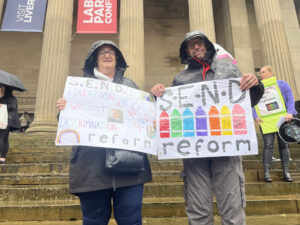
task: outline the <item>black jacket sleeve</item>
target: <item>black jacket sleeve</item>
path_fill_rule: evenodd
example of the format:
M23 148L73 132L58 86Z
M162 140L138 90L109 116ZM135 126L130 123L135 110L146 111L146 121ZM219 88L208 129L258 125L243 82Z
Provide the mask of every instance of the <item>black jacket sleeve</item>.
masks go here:
M253 107L258 104L264 93L264 88L263 84L259 81L259 84L258 85L251 88L250 89L251 106L252 107Z

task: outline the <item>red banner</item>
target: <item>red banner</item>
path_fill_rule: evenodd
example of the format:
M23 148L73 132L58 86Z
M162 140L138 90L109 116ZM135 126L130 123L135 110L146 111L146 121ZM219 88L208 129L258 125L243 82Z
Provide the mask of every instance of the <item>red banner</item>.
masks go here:
M117 33L117 0L78 0L78 12L77 29L77 33Z

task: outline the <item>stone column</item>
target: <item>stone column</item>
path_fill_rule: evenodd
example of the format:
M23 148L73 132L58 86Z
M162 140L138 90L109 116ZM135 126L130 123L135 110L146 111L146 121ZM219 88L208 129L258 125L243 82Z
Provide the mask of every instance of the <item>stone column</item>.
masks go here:
M292 0L279 0L282 15L284 15L283 18L284 27L286 32L291 58L293 66L295 81L296 79L296 84L298 96L294 96L295 100L300 100L300 66L299 62L300 56L300 34L299 23L297 15L297 10L300 12L300 3L300 2L297 3ZM299 7L298 9L294 6L298 5Z
M222 1L223 5L223 12L225 16L224 20L229 22L226 22L225 33L229 33L227 36L230 41L230 44L226 45L228 51L232 52L237 61L237 65L242 73L254 73L255 68L254 67L254 62L252 49L251 44L251 38L249 25L246 4L245 0L226 0Z
M279 2L278 0L254 0L255 10L260 37L262 42L263 58L264 65L269 65L273 67L275 71L275 74L279 80L280 79L284 80L288 82L293 91L294 95L297 96L297 90L295 84L295 80L292 62L291 61L291 57L287 40L286 32L284 28Z
M189 13L190 31L198 30L202 30L212 42L216 42L215 33L214 22L213 11L212 0L189 0Z
M71 46L72 18L73 20L73 0L48 0L47 12L46 16L42 51L39 75L34 120L28 132L56 132L57 124L57 110L55 104L57 99L62 96L66 78L69 73L70 50Z
M3 10L4 0L0 0L0 22L2 23L1 17L2 19L2 14Z
M145 83L145 73L144 50L144 17L143 0L121 0L120 3L120 48L124 56L129 67L126 71L125 77L126 76L134 81L138 85L140 89L144 89Z

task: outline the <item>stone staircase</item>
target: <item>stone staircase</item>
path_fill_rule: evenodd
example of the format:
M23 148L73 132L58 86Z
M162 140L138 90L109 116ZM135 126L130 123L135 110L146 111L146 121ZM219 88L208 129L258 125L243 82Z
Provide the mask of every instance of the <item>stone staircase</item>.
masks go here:
M38 224L43 225L80 225L82 218L78 198L68 193L68 164L71 147L54 147L54 135L32 135L13 133L10 137L10 149L7 156L8 164L0 166L0 225ZM300 145L295 144L290 146L292 160L290 164L290 171L294 179L294 183L288 183L281 181L282 173L281 162L274 162L271 171L273 183L263 183L263 171L261 155L244 157L243 165L245 170L247 203L246 212L248 225L261 224L282 224L295 225L300 224ZM156 157L149 156L153 174L153 183L145 185L143 208L143 223L150 225L167 224L178 225L187 224L183 196L183 185L180 175L182 168L182 160L170 160L158 161ZM217 208L215 203L215 224L220 224L220 219L217 215ZM277 149L273 152L279 159ZM110 225L117 224L112 219ZM258 142L262 145L261 136Z

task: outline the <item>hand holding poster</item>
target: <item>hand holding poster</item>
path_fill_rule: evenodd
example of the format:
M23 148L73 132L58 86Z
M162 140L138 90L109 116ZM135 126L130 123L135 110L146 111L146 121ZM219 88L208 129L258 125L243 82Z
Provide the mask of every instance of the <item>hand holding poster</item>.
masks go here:
M156 120L157 122L157 137L159 137L158 148L158 155L159 159L189 158L206 157L213 157L258 154L257 140L252 113L249 91L241 91L239 88L239 79L228 79L196 83L169 88L166 88L165 94L157 100Z
M58 126L56 145L84 145L88 146L116 148L137 151L157 155L157 148L154 128L152 123L155 119L155 110L154 97L148 93L144 92L125 86L113 83L90 78L68 77L64 93L64 97L67 101L65 109L61 111Z

